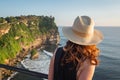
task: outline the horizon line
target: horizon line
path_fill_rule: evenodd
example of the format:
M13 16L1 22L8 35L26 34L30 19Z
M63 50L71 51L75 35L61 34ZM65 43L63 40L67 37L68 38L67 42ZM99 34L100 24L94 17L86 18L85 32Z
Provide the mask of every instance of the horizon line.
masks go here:
M120 26L105 26L101 25L103 26L94 26L97 27L120 27ZM57 25L57 27L72 27L70 26L65 26Z

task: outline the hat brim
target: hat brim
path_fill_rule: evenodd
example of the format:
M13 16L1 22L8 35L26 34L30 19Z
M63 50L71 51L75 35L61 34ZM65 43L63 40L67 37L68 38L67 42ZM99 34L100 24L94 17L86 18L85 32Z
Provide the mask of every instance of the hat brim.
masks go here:
M72 42L77 44L84 45L94 45L99 43L103 40L103 36L101 32L95 29L94 28L94 32L93 35L89 41L87 41L87 39L83 37L79 37L81 36L75 34L72 29L72 27L63 27L62 30L65 37Z

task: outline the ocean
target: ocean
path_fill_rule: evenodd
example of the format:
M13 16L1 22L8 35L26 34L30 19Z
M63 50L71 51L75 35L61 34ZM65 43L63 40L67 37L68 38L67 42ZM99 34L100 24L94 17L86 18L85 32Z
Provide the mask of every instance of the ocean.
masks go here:
M97 29L101 31L102 31L103 35L104 35L104 39L98 46L99 49L101 50L99 58L100 62L100 63L96 68L94 75L93 80L120 80L120 68L119 70L120 62L120 35L119 37L120 33L120 27L94 27ZM44 57L43 61L41 58L40 58L31 62L32 61L27 59L25 65L27 65L29 67L33 67L30 70L41 72L48 74L48 70L49 66L50 57L45 57L47 56L42 53L42 58ZM19 74L19 76L15 76L15 78L11 80L38 80L40 79L35 79L33 76L32 78L29 76L25 76L25 74L23 75L24 74ZM67 40L62 33L62 27L57 28L59 29L60 37L60 42L61 46L64 46ZM35 67L37 64L37 69L35 69ZM52 47L51 44L50 47ZM44 62L44 66L43 64Z
M96 69L94 77L94 80L120 80L120 68L119 70L120 62L120 34L119 36L120 32L120 27L99 27L98 29L102 31L104 35L104 39L102 43L97 46L99 47L101 51L100 56L100 64Z
M104 39L98 46L99 49L101 50L99 58L100 62L100 63L96 68L94 75L93 80L120 80L120 68L119 70L120 64L120 27L95 27L95 29L97 29L101 31L102 31L103 35L104 35ZM59 29L61 40L60 42L63 46L67 40L62 33L62 29L60 27Z

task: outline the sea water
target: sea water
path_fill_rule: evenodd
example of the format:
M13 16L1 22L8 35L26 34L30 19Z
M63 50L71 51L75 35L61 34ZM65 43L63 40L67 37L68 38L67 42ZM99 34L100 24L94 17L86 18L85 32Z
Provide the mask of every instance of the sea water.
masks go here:
M119 70L120 64L120 27L94 27L97 29L101 31L102 31L103 35L104 35L104 39L98 46L99 49L101 50L99 58L100 62L100 63L96 68L94 75L93 80L120 80L120 68ZM47 74L48 74L49 63L51 58L52 57L49 57L42 52L40 52L40 53L41 58L40 56L37 60L32 61L28 59L26 59L24 64L28 67L29 67L30 70L40 72ZM40 79L35 79L33 76L32 78L29 76L25 76L25 74L23 75L18 76L13 80L38 80ZM61 46L64 46L67 40L62 33L62 27L57 28L59 29L60 38L61 38L60 42ZM51 44L50 46L52 47Z

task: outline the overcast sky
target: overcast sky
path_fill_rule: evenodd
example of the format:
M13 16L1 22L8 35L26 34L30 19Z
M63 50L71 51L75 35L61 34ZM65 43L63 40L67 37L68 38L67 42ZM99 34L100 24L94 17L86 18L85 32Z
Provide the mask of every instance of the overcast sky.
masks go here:
M14 16L27 15L36 15L53 16L55 17L55 21L58 26L71 26L73 23L74 19L78 16L86 15L89 16L95 20L96 26L120 26L120 0L0 0L0 17Z

